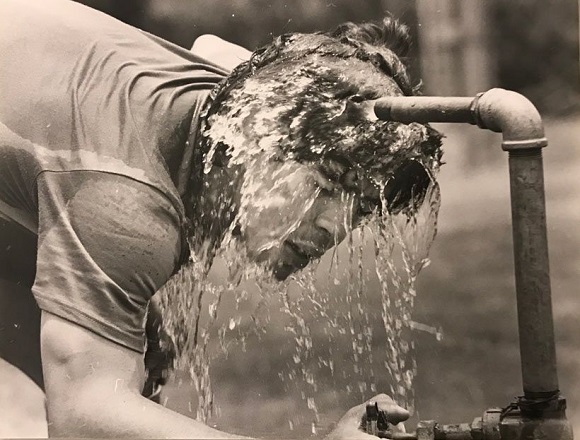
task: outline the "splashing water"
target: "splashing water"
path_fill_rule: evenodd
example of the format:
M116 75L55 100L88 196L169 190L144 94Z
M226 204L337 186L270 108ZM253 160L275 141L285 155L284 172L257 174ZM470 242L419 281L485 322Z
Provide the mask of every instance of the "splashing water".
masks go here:
M288 415L287 423L292 429L305 423L311 432L317 431L328 408L369 399L378 392L388 392L400 404L413 409L413 379L417 373L410 330L430 327L411 321L417 275L428 262L427 253L435 235L439 198L438 186L432 182L422 205L414 214L379 215L377 211L353 230L353 212L364 191L337 189L328 196L324 180L338 183L344 175L339 165L364 171L364 178L385 187L376 179L391 178L409 161L419 164L433 177L440 164L440 136L429 127L414 123L406 125L379 121L367 111L372 101L359 102L363 91L374 91L369 96L390 95L394 83L369 63L324 51L318 53L305 43L303 57L282 58L259 69L238 83L229 83L213 97L215 103L208 107L201 133L204 168L199 199L193 210L201 219L195 230L200 237L218 231L218 250L191 242L193 251L202 249L158 295L168 330L178 350L178 367L190 372L198 394L197 418L206 422L216 411L210 371L213 360L250 345L251 341L274 339L278 353L267 353L284 366L278 373L287 393L305 407L309 416L301 419ZM341 245L336 235L333 250L282 281L275 280L267 263L278 261L291 268L302 265L285 259L283 243L311 221L317 202L338 196L345 212L337 214L336 222L343 222L348 235ZM287 42L302 47L302 36ZM383 193L382 207L392 206ZM280 279L289 274L290 270L275 273ZM235 208L215 205L230 202ZM223 195L231 190L236 196Z
M274 281L270 271L252 261L229 230L215 257L216 265L221 261L222 271L227 271L220 281L212 279L207 259L195 258L172 279L158 296L168 331L178 350L177 368L188 371L198 393L197 418L206 422L216 410L210 373L211 360L237 346L244 347L248 338L260 337L273 329L270 317L276 310L284 314L285 345L289 340L294 346L284 369L277 373L289 392L296 393L311 413L310 423L314 432L320 420L317 399L322 387L333 387L346 382L346 395L355 395L362 401L379 392L387 392L401 405L414 410L413 381L417 373L411 330L430 328L411 319L416 294L415 285L419 271L429 264L428 252L436 232L436 221L440 199L438 185L432 184L429 188L424 202L414 215L372 215L354 231L351 227L345 243L284 281ZM234 297L234 312L229 308L223 309L229 314L222 316L221 303L225 297ZM311 203L304 203L301 210L306 211ZM290 427L298 422L289 418ZM241 216L250 214L241 210Z
M400 215L396 216L384 216L368 223L373 232L376 261L376 274L380 281L382 301L382 317L386 334L387 358L384 364L392 379L390 388L391 394L399 404L414 412L414 401L413 382L417 369L414 351L414 341L409 333L416 323L411 319L416 293L416 283L419 272L429 264L428 253L436 234L437 219L440 203L439 187L435 184L430 184L424 202L413 216Z

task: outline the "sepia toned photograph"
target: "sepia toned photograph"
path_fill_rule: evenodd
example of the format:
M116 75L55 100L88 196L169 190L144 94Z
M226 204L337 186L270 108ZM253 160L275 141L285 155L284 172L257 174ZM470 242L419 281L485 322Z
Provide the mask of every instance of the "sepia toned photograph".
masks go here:
M0 438L113 438L395 440L573 440L580 435L580 6L579 0L57 0L0 0Z

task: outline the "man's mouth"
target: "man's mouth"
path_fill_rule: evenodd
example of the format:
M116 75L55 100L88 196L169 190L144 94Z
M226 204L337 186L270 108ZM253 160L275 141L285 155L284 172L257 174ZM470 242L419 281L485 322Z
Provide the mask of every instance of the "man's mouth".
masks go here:
M312 257L295 243L288 240L283 243L280 254L280 257L282 261L287 264L290 264L300 269L306 266Z
M309 242L297 243L291 240L286 240L281 246L279 255L274 267L274 274L279 280L283 280L293 273L307 266L310 261L321 256L324 252L322 249Z

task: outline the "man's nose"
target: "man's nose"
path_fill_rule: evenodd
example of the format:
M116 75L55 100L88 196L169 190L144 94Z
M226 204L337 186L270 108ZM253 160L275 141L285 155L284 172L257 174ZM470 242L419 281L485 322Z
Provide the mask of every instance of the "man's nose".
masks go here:
M345 200L325 199L322 210L315 220L315 225L327 231L333 238L333 244L342 242L347 234L347 228L350 229L356 220L353 217L353 201L349 197L349 200Z

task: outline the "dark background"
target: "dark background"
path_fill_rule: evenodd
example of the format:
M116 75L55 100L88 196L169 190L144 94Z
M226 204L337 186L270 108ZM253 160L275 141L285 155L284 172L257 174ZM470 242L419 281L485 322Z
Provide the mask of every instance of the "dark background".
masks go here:
M423 8L424 0L296 0L290 1L262 0L84 0L82 2L127 22L185 47L190 47L197 36L206 33L211 33L251 49L267 44L273 37L285 32L322 30L329 29L342 22L372 20L382 17L387 10L410 26L415 42L415 55L421 54L420 28L431 25L428 19L419 24L418 8ZM578 59L578 2L574 0L487 0L476 2L483 5L477 13L474 23L484 23L484 30L476 44L484 46L494 60L486 67L494 72L494 85L524 93L544 112L562 114L580 106L580 71ZM461 15L461 3L470 7L469 1L453 0L438 0L429 2L438 6L429 9L433 22L442 21L438 14ZM453 45L467 44L464 38L459 38ZM421 61L420 57L415 59L414 66L418 67Z

